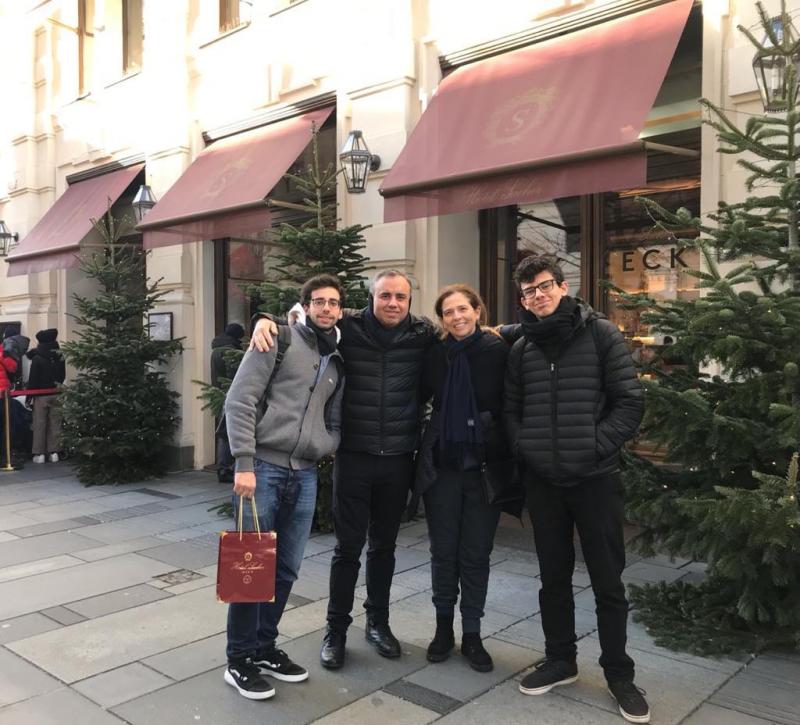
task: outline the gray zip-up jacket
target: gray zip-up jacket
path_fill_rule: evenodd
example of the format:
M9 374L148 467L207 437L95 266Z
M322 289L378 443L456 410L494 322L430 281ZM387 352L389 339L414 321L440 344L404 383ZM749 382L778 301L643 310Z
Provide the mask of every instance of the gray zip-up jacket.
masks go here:
M279 466L299 470L313 466L323 457L334 452L339 445L341 432L341 408L344 380L340 354L336 351L325 360L319 354L315 333L303 324L291 326L292 343L286 350L284 358L269 388L266 412L256 427L257 407L272 374L276 357L276 346L264 353L252 349L245 354L226 397L225 409L229 441L237 472L254 470L253 457Z

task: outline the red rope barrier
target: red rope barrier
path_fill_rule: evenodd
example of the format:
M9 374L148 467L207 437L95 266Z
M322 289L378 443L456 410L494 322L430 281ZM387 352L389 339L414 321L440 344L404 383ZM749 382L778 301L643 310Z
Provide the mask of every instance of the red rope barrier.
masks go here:
M48 389L38 389L16 390L10 392L11 397L19 397L31 395L47 395L58 394L62 391L58 388L50 388Z

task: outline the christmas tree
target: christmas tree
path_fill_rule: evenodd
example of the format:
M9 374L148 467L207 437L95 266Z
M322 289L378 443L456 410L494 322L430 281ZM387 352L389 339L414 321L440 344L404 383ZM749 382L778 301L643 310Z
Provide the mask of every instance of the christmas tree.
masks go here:
M312 161L301 173L284 175L302 195L302 204L272 201L273 205L301 212L306 219L301 225L282 224L269 240L280 250L272 255L268 280L264 283L246 286L244 291L258 299L258 309L282 319L299 299L303 282L316 275L329 274L338 276L345 290L345 306L358 309L366 305L368 296L364 275L369 259L361 253L365 245L363 233L367 227L358 224L337 229L337 204L330 200L335 196L337 176L342 173L331 164L325 169L320 168L317 130L315 126L312 130ZM332 460L324 459L318 465L318 496L314 527L324 531L332 530L331 496L332 490ZM230 380L222 380L222 389L197 381L202 387L201 397L205 402L204 407L218 416L222 414L226 390L230 385ZM225 352L225 361L235 370L243 353L235 349ZM225 514L231 509L227 504L219 508Z
M677 236L689 227L698 235L677 243L698 249L704 265L695 274L701 291L699 298L658 302L617 290L625 307L642 311L642 319L655 330L677 341L663 352L672 364L667 371L659 358L647 365L647 410L642 434L665 452L665 465L657 466L629 455L626 471L630 518L643 528L638 542L646 553L658 548L708 562L704 583L633 587L632 596L637 615L662 644L707 653L752 649L777 642L796 644L800 641L800 564L795 451L800 448L799 363L800 357L800 250L797 225L800 194L795 170L800 154L798 143L797 78L794 63L800 51L784 6L780 25L759 8L766 46L741 27L760 52L782 55L787 110L779 115L753 115L742 129L724 111L706 100L701 101L718 136L720 153L737 155L737 163L749 172L746 184L748 198L738 203L722 203L707 219L693 218L687 210L670 211L643 199L658 227ZM788 481L777 477L794 460Z
M74 458L77 475L85 484L101 484L137 481L162 473L165 466L165 449L178 423L178 393L169 389L165 375L157 367L182 350L181 340L160 341L151 339L144 321L148 311L153 309L164 293L157 289L158 281L150 283L145 276L145 252L141 246L120 242L124 224L118 224L108 212L103 219L93 223L103 239L103 244L85 251L81 258L81 269L87 278L95 281L98 290L91 296L75 295L77 331L75 340L64 343L62 347L66 360L77 370L77 375L64 386L62 397L64 445Z

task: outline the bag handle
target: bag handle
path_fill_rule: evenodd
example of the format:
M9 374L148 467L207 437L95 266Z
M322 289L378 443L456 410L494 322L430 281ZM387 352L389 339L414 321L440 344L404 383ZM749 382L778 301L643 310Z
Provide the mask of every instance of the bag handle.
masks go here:
M238 509L238 529L240 542L243 539L243 501L244 497L240 495L240 499ZM254 497L250 497L252 511L252 515L256 531L260 542L261 539L261 534L257 511Z

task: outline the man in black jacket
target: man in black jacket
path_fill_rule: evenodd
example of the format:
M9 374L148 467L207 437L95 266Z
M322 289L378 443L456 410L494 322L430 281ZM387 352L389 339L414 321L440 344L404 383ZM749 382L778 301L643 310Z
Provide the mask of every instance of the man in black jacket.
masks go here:
M331 670L344 664L346 633L352 621L351 613L363 546L368 539L366 571L367 599L364 606L367 611L366 637L382 657L400 657L401 647L389 628L389 594L394 571L396 537L413 478L413 455L419 444L421 409L420 383L423 359L429 346L437 340L436 330L430 321L410 315L411 283L404 273L388 269L377 274L371 285L371 304L360 311L346 311L339 325L342 335L339 348L344 358L346 377L343 405L342 442L335 458L333 500L334 525L337 542L331 565L327 628L320 653L321 665ZM253 331L253 344L263 350L272 345L273 322L262 318Z
M595 597L602 666L610 690L624 718L631 722L649 722L649 707L634 682L634 662L626 652L627 601L621 575L625 565L622 487L618 470L619 450L638 430L643 413L643 396L628 348L618 328L581 301L568 296L568 286L555 259L531 257L521 262L515 273L523 308L520 314L522 337L514 344L508 360L505 390L505 418L510 441L525 465L529 507L541 572L540 605L546 657L520 684L522 694L539 695L577 680L576 643L572 581L575 558L573 531L577 529Z

